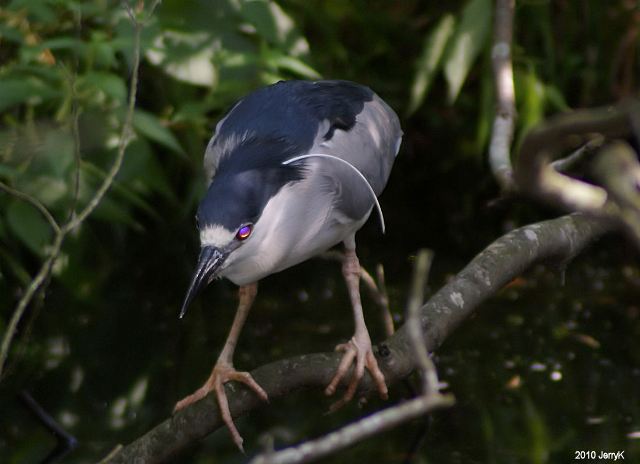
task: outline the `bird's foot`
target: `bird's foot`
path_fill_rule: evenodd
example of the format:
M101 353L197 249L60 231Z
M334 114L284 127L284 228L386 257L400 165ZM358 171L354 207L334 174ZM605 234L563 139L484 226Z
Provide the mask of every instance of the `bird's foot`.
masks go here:
M220 410L221 417L231 433L234 442L243 453L243 439L239 433L234 423L231 415L225 390L223 385L230 381L237 381L245 384L257 394L263 401L268 401L268 395L264 390L253 378L248 372L242 372L236 371L233 365L224 363L217 363L214 368L210 376L202 387L201 387L192 394L184 398L177 403L174 408L174 413L200 400L213 391L216 397Z
M368 333L364 332L363 334L357 334L353 336L349 342L337 345L335 350L344 352L343 356L335 375L325 390L325 395L330 395L334 394L338 385L348 372L355 359L355 368L344 396L330 407L330 411L334 411L342 407L352 399L363 376L365 368L369 371L376 385L381 398L388 399L388 390L386 385L384 376L378 365L377 361L373 353L370 339Z

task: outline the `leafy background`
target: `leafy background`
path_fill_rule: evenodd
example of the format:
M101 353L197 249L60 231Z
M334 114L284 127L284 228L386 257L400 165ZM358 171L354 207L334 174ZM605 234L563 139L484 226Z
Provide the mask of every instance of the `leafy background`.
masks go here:
M359 255L366 266L384 263L394 314L401 323L412 254L420 247L433 248L436 257L430 287L435 290L476 253L509 228L558 214L518 199L501 200L486 166L485 154L493 116L491 64L492 2L488 0L433 2L260 0L164 1L143 32L139 93L133 124L135 133L114 186L88 221L66 241L47 288L31 306L12 349L8 372L0 386L0 455L10 463L39 462L56 444L16 399L16 392L26 388L81 444L64 462L91 462L108 453L116 443L130 441L170 414L174 402L200 385L214 361L232 319L235 289L227 282L209 286L182 322L175 317L198 253L193 214L204 189L201 156L218 118L234 101L254 88L283 79L343 78L369 85L400 113L406 138L382 203L389 227L383 238L372 220L359 235ZM390 433L387 439L367 442L328 462L374 459L402 463L427 427L413 462L566 462L579 449L625 450L627 459L640 456L637 433L640 428L639 272L635 252L619 237L610 237L565 269L539 266L501 292L444 345L437 358L441 376L459 401L453 409ZM60 223L92 197L113 161L124 116L132 61L132 27L123 5L116 1L12 0L0 9L0 181L40 200ZM523 133L546 116L579 107L607 104L637 93L640 14L634 1L586 2L531 0L517 2L514 53L518 119L516 145ZM278 358L311 351L325 351L351 335L351 318L339 271L331 263L315 260L265 280L237 351L236 366L247 369ZM27 202L0 192L0 332L4 332L16 302L50 249L53 233L44 217ZM384 405L375 399L361 411L355 406L325 417L330 400L318 401L321 391L310 391L284 399L238 422L250 455L259 451L261 434L274 432L279 445L317 435ZM205 440L176 462L242 462L224 430ZM375 312L367 312L374 340L383 338ZM411 394L403 385L392 388L392 403ZM79 146L73 130L77 116Z

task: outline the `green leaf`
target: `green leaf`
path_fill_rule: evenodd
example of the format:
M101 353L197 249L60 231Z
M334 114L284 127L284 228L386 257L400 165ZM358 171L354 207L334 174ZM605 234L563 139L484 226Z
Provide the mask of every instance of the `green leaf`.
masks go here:
M148 202L144 202L143 197L148 196L151 191L155 191L172 200L175 200L174 192L166 177L166 174L160 162L158 157L154 156L150 143L143 139L133 140L127 148L125 157L117 178L118 184L125 185L130 189L132 194L135 193L139 194L139 198L144 204L135 203L139 206L155 217L158 216Z
M112 226L116 224L124 224L138 231L142 231L143 227L136 221L130 210L108 197L104 197L94 212L91 217L94 219L102 220Z
M142 135L159 144L162 145L179 154L184 155L184 151L171 131L163 125L159 119L153 114L137 109L134 114L133 123L135 130Z
M20 51L21 61L25 63L32 62L37 63L42 52L46 50L55 51L64 50L68 50L76 56L84 56L86 52L86 46L83 41L74 37L61 36L46 40L45 40L34 45L26 45L22 47Z
M73 36L59 36L54 38L45 40L41 42L35 46L36 49L41 51L46 49L55 50L62 50L66 49L78 51L78 52L82 50L85 46L84 42L80 39Z
M22 191L38 198L46 207L55 208L56 204L65 198L68 193L71 186L64 178L55 177L46 174L33 176L24 175L20 179L20 186Z
M491 27L492 9L492 0L470 0L463 10L462 17L450 46L447 51L444 67L444 71L448 86L448 97L450 102L454 103L468 75L470 69L485 44Z
M245 0L240 2L240 15L250 24L241 26L244 33L254 34L261 38L272 47L274 46L288 55L298 57L308 54L309 49L309 45L298 29L292 17L287 14L277 2L270 0Z
M2 40L13 42L18 44L22 44L25 38L23 34L17 28L12 25L8 25L5 21L4 23L0 23L0 36L4 39Z
M46 246L51 243L53 234L49 224L34 207L23 201L13 200L9 205L6 212L6 219L10 229L16 236L21 241L31 250L37 254L44 255Z
M158 35L154 41L153 46L148 48L145 53L147 60L153 64L159 66L166 73L177 80L191 84L209 87L215 87L218 82L218 71L212 62L216 53L220 48L220 41L202 33L168 30Z
M48 3L44 1L22 0L15 0L11 2L10 9L14 11L19 11L21 8L28 12L30 21L36 20L37 22L48 23L54 23L57 18L55 11Z
M25 103L38 104L46 100L58 96L60 92L48 86L41 80L33 78L27 78L25 79L4 79L0 80L0 111L16 105Z
M560 90L556 86L552 85L546 85L544 89L546 100L549 104L551 108L557 112L565 112L571 109L567 103L564 96Z
M478 119L476 134L476 151L479 155L483 153L485 147L490 136L495 111L494 106L494 98L493 75L491 66L486 66L483 71L480 86L480 95ZM487 55L487 60L491 59Z
M447 44L454 30L455 20L454 16L450 14L445 14L425 39L422 54L417 62L417 68L411 88L409 104L407 111L407 116L411 115L418 109L425 99L434 76L438 70Z
M280 44L284 43L289 33L291 33L294 27L293 21L275 2L264 0L248 0L241 3L241 15L255 27L257 34L264 38L269 42L273 44Z
M521 102L519 110L519 121L521 125L525 130L534 126L541 122L544 118L544 106L545 88L543 83L541 82L533 69L516 73L516 90L519 90L517 101Z
M199 100L201 101L187 101L178 108L176 110L172 115L171 122L174 124L178 123L197 124L206 125L209 121L207 116L207 112L212 110L211 102Z
M78 83L81 90L85 86L91 87L103 92L108 96L118 101L124 102L127 96L127 88L122 78L115 74L104 72L88 72L80 77Z
M158 217L153 207L144 199L153 192L157 192L170 199L175 200L174 192L166 177L166 173L161 164L158 157L154 156L151 144L148 140L140 138L131 142L127 148L123 163L114 183L114 193L121 193L124 199L144 210L151 216ZM104 173L100 170L99 175L104 177ZM97 170L97 167L92 167Z
M268 60L270 64L279 70L289 71L298 76L310 79L320 79L321 75L310 66L299 59L291 56L282 55L278 55Z
M0 178L11 178L16 177L19 173L20 175L20 171L13 167L9 166L5 164L0 164ZM1 150L2 146L0 143L0 148Z
M100 30L94 30L91 35L91 40L88 45L87 55L94 61L95 68L106 69L111 69L116 63L116 50L114 44L108 34Z
M112 193L110 197L113 203L110 210L116 207L120 211L126 211L125 206L115 202L117 198L124 200L128 206L132 205L137 207L144 211L151 216L157 218L158 216L152 207L139 195L121 182L116 181L112 184L111 189ZM87 161L83 160L81 164L81 171L91 183L97 185L102 183L106 177L107 173L97 166ZM130 214L127 212L127 218Z

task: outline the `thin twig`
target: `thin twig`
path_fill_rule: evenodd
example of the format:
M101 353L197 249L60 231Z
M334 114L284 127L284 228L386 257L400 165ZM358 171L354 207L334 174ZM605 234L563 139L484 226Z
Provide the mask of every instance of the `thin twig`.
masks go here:
M122 444L118 444L110 451L108 455L101 459L98 463L99 464L106 464L115 456L122 450L123 446Z
M376 304L379 307L386 337L393 335L395 331L393 320L389 305L389 301L384 286L384 280L377 282L374 279L364 267L361 267L361 279L365 286L368 292L370 297ZM378 263L377 270L383 269L382 265ZM384 275L382 270L382 275L384 279Z
M63 228L67 231L71 231L83 222L96 208L113 183L115 178L121 167L126 149L131 139L133 118L136 101L140 59L140 40L142 24L134 19L134 46L133 65L131 81L129 93L128 107L124 124L121 131L117 154L115 159L103 182L87 205Z
M364 267L360 266L360 278L368 292L371 299L378 305L380 309L386 336L391 336L395 330L393 320L389 306L389 302L384 283L384 270L380 263L377 267L378 279L378 284L368 271ZM341 251L331 250L318 255L320 258L342 262L344 261L344 255Z
M47 278L59 253L66 234L62 229L55 237L53 243L50 248L49 256L43 263L23 295L15 309L10 320L3 338L0 350L0 381L2 377L6 360L8 356L9 350L18 325L26 309L31 301Z
M437 409L452 406L454 402L452 395L430 395L418 397L401 404L386 409L364 418L357 422L346 426L321 438L269 454L259 455L248 464L298 464L310 462L338 452L356 443L418 417Z
M51 452L43 462L52 462L60 460L66 455L75 449L78 445L78 440L64 429L25 389L17 395L27 408L50 433L54 435L57 441L57 446Z
M74 100L72 112L72 133L74 141L74 158L75 162L74 185L73 197L69 215L69 220L73 217L75 213L76 206L78 202L80 189L80 179L81 157L80 137L79 128L79 118L80 112L79 107L75 93L75 81L72 85L74 94L73 97Z
M554 170L562 173L566 173L580 162L589 157L603 145L604 141L604 137L600 136L596 136L595 138L589 141L565 157L551 162L550 165Z
M128 15L130 20L133 24L138 25L140 24L136 17L136 15L132 6L129 0L124 0L123 3L124 8Z
M438 390L438 380L435 367L429 355L424 343L424 336L420 319L420 308L422 307L424 298L424 291L432 259L432 252L428 250L420 250L415 260L414 273L407 308L407 322L408 334L413 347L417 366L421 372L423 383L423 394L435 394Z
M60 232L60 228L58 224L55 219L45 206L37 199L21 191L17 190L13 188L1 181L0 182L0 188L9 194L19 199L27 202L37 209L40 212L50 225L53 230L56 234Z
M510 156L510 149L513 136L516 116L513 71L511 56L513 29L513 20L515 5L515 0L496 0L494 31L494 41L492 49L492 57L496 110L489 149L489 159L492 172L503 190L509 190L513 188L513 171Z
M392 315L390 309L388 293L386 289L385 274L383 265L380 262L376 267L376 282L380 297L380 303L383 313L383 320L386 336L388 337L395 333L395 327Z
M64 64L58 64L67 77L67 81L71 92L72 106L71 129L74 145L74 161L75 165L73 189L73 194L67 222L69 222L74 216L79 197L80 178L81 156L79 125L80 108L78 102L78 98L76 88L76 75L70 72Z

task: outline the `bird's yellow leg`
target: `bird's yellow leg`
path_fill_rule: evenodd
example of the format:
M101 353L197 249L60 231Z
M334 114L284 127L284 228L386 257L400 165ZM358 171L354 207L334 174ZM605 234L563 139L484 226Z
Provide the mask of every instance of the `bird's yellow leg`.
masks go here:
M243 440L234 423L230 411L224 387L225 382L236 381L243 383L253 390L261 399L268 401L268 395L249 373L236 371L233 365L233 354L242 328L257 293L257 284L251 284L239 288L239 305L230 331L222 351L207 381L195 392L179 401L174 408L174 413L201 399L211 392L214 392L219 406L222 419L229 429L234 442L243 452Z
M335 375L325 390L325 394L332 395L341 381L348 372L351 366L355 361L355 367L344 396L331 406L332 410L338 409L352 399L366 368L372 376L380 395L385 400L388 396L388 391L383 374L380 369L373 353L371 341L364 319L359 289L360 273L360 266L355 251L355 242L353 247L347 247L342 267L342 271L348 288L355 319L355 334L347 343L337 345L336 350L344 353Z

